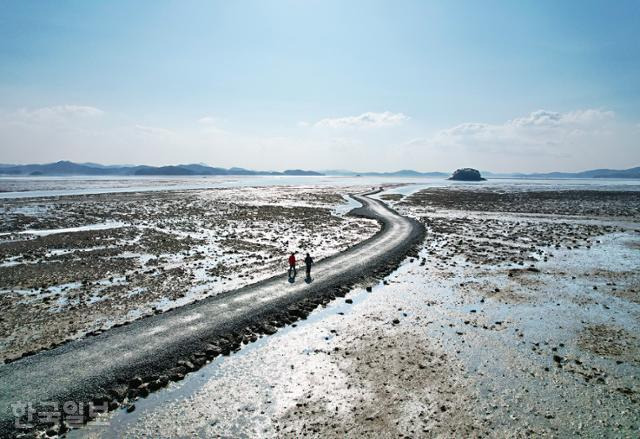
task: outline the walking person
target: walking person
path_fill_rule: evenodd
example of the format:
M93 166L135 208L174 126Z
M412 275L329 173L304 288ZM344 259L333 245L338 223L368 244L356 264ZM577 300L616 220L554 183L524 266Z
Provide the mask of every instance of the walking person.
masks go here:
M288 274L290 279L294 279L297 274L295 252L292 252L288 259L289 265L289 270Z
M311 257L309 253L307 253L305 258L304 260L306 267L306 279L311 279L311 274L310 276L311 271L311 267L313 263L313 259Z

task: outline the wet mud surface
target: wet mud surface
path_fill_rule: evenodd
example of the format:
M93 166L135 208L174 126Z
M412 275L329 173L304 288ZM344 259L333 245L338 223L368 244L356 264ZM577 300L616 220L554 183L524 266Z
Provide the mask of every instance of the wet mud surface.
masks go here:
M250 188L88 195L51 198L4 200L1 207L0 244L0 360L11 360L89 333L98 333L116 325L238 288L286 271L286 258L290 251L309 252L319 261L373 235L380 228L375 221L336 214L336 209L346 204L345 198L333 188Z
M353 195L363 207L350 211L352 218L375 220L381 227L375 235L315 264L314 278L296 282L282 274L221 295L193 303L128 324L117 324L110 330L47 350L0 367L1 394L0 432L31 436L45 433L49 436L66 434L70 427L79 427L100 412L112 411L122 407L128 413L135 409L135 403L175 381L181 381L218 357L239 351L242 346L257 341L260 336L275 334L278 329L304 318L314 309L342 297L359 282L370 282L391 273L408 254L416 255L416 248L424 237L424 228L416 221L399 216L380 202L364 196ZM54 421L47 417L32 418L31 411L16 415L15 406L21 404L20 399L32 404L37 414L47 414L52 403L65 409L65 416ZM68 411L68 404L75 406L76 411ZM32 382L40 382L39 387L33 387Z
M385 197L395 210L423 222L427 233L419 253L370 288L351 287L330 300L321 301L321 308L277 325L270 330L252 333L231 356L193 357L204 364L173 381L161 385L161 391L124 394L112 412L67 435L71 437L515 437L637 437L640 427L640 220L637 194L611 194L611 209L604 191L538 191L533 187L530 194L492 194L481 186L474 188L427 189L405 197Z
M516 202L495 200L481 210L469 203L482 188L452 189L446 202L429 200L431 189L406 197L388 197L397 211L421 220L428 231L418 258L407 259L401 267L370 289L352 289L346 296L309 315L308 319L206 366L200 372L146 399L138 400L134 412L118 411L77 431L75 437L459 437L636 437L640 428L640 304L640 219L634 194L613 199L614 210L599 206L606 202L601 193L546 194L543 200L518 206Z
M473 190L463 187L437 188L425 189L413 195L407 200L407 204L418 205L429 208L473 211L484 212L508 212L562 215L629 217L637 217L640 206L640 192L636 191L582 190L538 190L534 189L526 190L503 189L499 188L484 189L481 186Z

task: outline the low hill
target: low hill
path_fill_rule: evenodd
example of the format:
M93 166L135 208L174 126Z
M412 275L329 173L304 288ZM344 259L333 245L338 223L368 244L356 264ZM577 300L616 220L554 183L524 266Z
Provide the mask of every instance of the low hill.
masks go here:
M258 176L262 175L313 176L331 175L338 176L401 177L446 178L450 174L442 172L421 172L409 169L400 170L392 172L359 172L347 170L330 170L319 172L311 170L291 169L283 171L264 171L233 167L229 168L213 167L202 163L161 166L133 165L104 165L96 163L77 163L62 160L54 163L40 164L0 164L0 175L13 176L150 176L177 175L188 176L194 175L203 176ZM541 173L492 173L483 171L484 175L491 177L550 179L577 178L604 178L615 179L619 178L640 179L640 166L623 170L605 169L597 169L574 173L561 172Z
M640 167L636 167L623 170L605 169L596 169L573 173L561 172L542 173L522 174L523 173L515 174L511 174L515 177L522 178L554 178L558 179L567 178L599 178L614 179L621 178L640 179Z
M13 165L7 164L0 166L0 175L21 176L102 176L165 176L170 175L174 176L207 175L293 175L297 176L316 175L324 175L319 172L296 169L282 172L268 171L257 171L240 168L228 168L212 167L202 164L194 164L159 166L109 165L107 166L95 163L85 163L81 164L68 161L59 161L54 163L44 164Z

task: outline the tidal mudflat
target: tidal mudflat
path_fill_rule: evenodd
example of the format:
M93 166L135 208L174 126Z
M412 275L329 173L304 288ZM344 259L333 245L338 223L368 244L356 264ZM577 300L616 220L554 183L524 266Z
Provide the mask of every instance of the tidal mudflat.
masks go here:
M119 411L76 432L78 437L110 437L118 435L144 437L202 436L207 437L516 437L539 436L564 437L636 437L640 426L640 192L525 190L463 185L447 188L428 188L405 197L396 192L379 195L399 212L422 221L428 232L418 258L407 259L400 268L375 285L365 285L310 315L306 320L248 346L232 356L218 358L183 381L137 402L134 412Z
M380 228L375 221L345 216L354 204L345 194L359 188L297 187L238 188L117 193L3 200L0 210L0 306L3 311L0 317L0 359L9 361L87 334L96 334L120 324L244 286L286 271L286 256L292 251L310 251L318 261L370 237Z
M635 436L640 426L640 191L633 191L496 184L395 187L377 195L399 213L423 222L427 234L419 252L378 283L362 285L272 336L256 338L233 355L217 357L201 369L144 398L139 395L120 402L120 408L69 434L75 437L140 436L144 437L229 436L237 437L452 436ZM373 221L344 215L356 204L344 195L365 188L298 186L160 191L14 199L3 202L0 273L2 281L2 356L7 360L78 337L247 285L284 271L287 252L310 249L319 260L375 235L380 226Z

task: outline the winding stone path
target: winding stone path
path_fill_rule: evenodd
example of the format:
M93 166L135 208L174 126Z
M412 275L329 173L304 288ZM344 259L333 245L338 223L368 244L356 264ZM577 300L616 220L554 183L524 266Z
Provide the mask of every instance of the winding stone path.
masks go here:
M0 437L16 435L12 404L21 402L39 405L48 401L91 401L98 395L104 395L115 385L127 383L135 376L147 376L161 373L175 366L178 361L187 359L196 352L204 351L208 343L234 332L267 321L295 304L323 297L369 277L390 272L424 236L424 229L419 223L399 215L380 201L365 195L352 195L363 207L353 210L354 214L376 219L382 224L381 230L371 238L341 253L318 262L313 269L313 282L306 284L303 275L298 276L295 283L289 283L285 274L245 287L111 329L97 336L83 338L11 363L0 366Z

